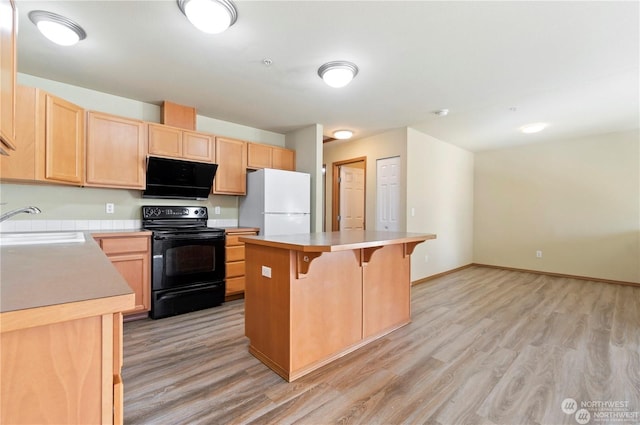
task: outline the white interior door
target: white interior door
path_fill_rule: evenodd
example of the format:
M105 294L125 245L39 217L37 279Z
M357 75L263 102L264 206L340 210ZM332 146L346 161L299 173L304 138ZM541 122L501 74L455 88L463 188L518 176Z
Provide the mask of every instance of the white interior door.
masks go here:
M364 229L365 198L364 194L365 192L364 169L347 166L340 166L340 230Z
M391 157L377 160L377 209L376 230L395 231L400 231L400 222L399 218L400 211L401 175L401 166L400 157Z

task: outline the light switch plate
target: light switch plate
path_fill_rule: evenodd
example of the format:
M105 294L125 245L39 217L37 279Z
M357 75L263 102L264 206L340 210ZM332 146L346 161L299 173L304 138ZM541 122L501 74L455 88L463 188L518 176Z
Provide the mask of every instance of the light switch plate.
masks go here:
M262 266L262 276L269 278L271 278L271 268L266 266Z

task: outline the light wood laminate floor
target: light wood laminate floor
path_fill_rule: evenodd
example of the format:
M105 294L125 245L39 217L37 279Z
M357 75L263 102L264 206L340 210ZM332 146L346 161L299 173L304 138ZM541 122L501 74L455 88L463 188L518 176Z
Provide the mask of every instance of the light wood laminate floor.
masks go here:
M412 287L412 323L292 383L286 382L247 352L248 340L244 337L243 300L229 302L220 307L155 321L147 320L124 323L125 424L348 424L578 424L575 413L567 414L562 411L562 401L571 397L590 414L589 424L640 424L640 408L640 288L480 267L473 267Z

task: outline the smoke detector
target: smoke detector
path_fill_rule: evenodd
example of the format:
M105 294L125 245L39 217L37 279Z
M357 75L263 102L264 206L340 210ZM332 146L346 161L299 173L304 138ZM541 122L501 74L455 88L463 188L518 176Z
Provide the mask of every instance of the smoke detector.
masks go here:
M433 114L439 117L447 116L449 112L449 110L447 109L442 109L434 111L433 110Z

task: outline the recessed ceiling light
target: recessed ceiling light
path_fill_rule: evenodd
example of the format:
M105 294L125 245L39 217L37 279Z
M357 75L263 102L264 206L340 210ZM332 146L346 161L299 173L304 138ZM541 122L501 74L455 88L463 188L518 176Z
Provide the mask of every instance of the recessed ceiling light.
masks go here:
M86 38L86 33L80 26L66 17L50 12L39 10L35 10L28 13L29 18L37 27L42 34L51 41L62 46L70 46L76 44L77 42Z
M232 2L228 0L177 0L178 6L182 12L196 28L206 33L213 34L221 33L235 23L237 19L237 12Z
M338 130L333 132L333 137L340 140L349 139L353 136L353 132L349 130Z
M536 133L541 131L545 129L548 125L549 124L545 123L539 122L541 123L536 123L528 124L519 128L522 133L529 134Z
M355 64L345 61L333 61L323 64L318 70L318 74L325 82L329 86L336 88L344 87L358 74L359 70Z

